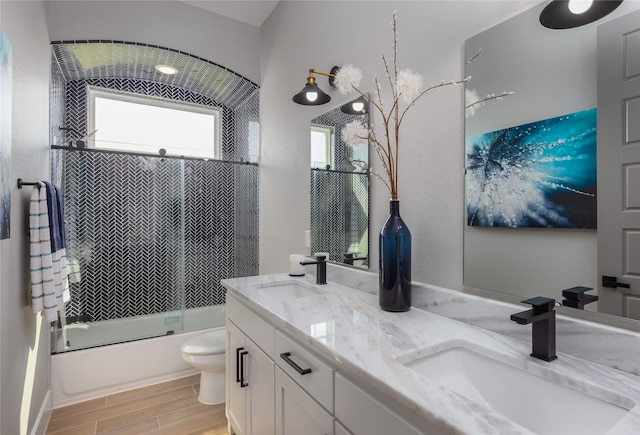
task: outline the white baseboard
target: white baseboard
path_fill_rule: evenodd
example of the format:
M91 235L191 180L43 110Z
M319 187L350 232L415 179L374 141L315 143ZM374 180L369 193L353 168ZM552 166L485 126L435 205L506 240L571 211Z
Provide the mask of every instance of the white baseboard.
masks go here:
M51 390L47 390L47 392L44 398L33 426L30 432L30 435L45 435L48 424L51 416L52 410L52 397Z

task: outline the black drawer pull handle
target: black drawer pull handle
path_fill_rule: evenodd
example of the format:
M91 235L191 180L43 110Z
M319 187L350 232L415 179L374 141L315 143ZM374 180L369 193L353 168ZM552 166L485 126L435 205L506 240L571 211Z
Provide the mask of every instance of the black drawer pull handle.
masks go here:
M299 365L292 360L290 358L291 354L290 352L280 353L280 357L284 360L292 367L301 375L305 375L310 373L312 372L311 368L302 369Z
M240 387L243 388L248 386L249 384L245 382L244 375L244 356L249 354L249 352L245 350L245 351L240 352Z
M240 347L236 349L236 382L239 383L241 382L241 374L240 359L241 361L240 352L245 348L241 347Z

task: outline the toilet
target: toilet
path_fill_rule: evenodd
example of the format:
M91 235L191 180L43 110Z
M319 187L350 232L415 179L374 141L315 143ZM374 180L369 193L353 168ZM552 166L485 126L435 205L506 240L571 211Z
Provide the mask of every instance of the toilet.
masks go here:
M225 329L216 330L199 335L188 340L181 346L183 360L191 364L192 366L201 371L199 401L204 404L211 405L225 402Z

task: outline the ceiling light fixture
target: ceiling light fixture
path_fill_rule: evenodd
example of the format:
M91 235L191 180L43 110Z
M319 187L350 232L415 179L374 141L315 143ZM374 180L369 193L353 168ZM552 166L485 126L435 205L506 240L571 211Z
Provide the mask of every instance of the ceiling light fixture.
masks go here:
M591 23L604 17L615 10L621 4L623 0L553 0L543 9L540 15L540 23L544 26L551 29L568 29L577 27Z
M155 66L156 71L160 72L162 74L169 75L173 75L178 73L178 69L172 66L168 65L161 64Z
M331 97L322 91L318 86L313 75L314 74L318 74L326 76L329 78L329 85L334 87L334 78L340 68L338 66L334 66L329 73L318 71L314 69L309 69L309 75L307 79L307 83L300 92L293 96L293 101L298 104L311 106L316 105L321 105L327 103L331 100Z

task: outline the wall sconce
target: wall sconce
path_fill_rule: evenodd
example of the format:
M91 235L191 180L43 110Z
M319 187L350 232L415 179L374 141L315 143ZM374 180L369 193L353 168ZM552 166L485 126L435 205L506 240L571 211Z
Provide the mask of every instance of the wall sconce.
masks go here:
M607 15L612 12L621 4L623 0L553 0L543 9L540 15L540 23L544 26L551 29L568 29L577 27L591 23Z
M340 107L341 112L346 113L344 114L359 115L366 114L368 111L368 100L363 96L358 98L345 104Z
M334 66L329 73L318 71L314 69L309 69L309 76L307 79L307 83L300 92L293 96L293 101L298 104L311 106L316 105L321 105L327 103L331 100L331 97L322 91L317 85L313 74L320 74L329 77L329 85L334 87L334 78L340 68L338 66Z

